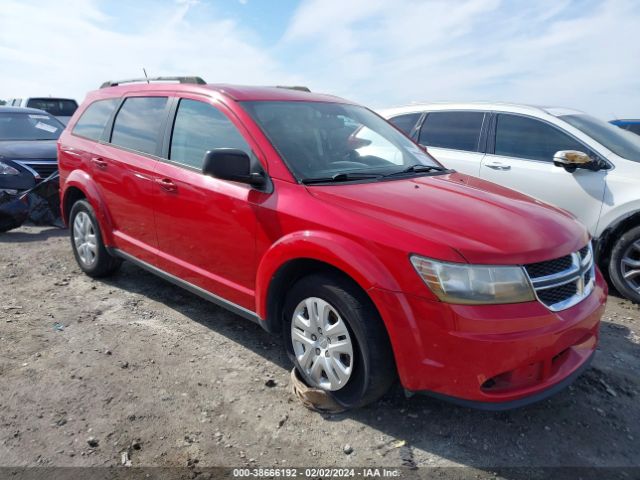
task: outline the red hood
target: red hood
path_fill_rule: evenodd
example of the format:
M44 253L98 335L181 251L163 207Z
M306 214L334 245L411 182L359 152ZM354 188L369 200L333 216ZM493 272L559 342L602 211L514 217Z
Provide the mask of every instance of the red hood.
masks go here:
M413 233L426 240L449 246L459 252L469 263L488 264L525 264L563 256L584 246L589 238L586 229L567 212L501 186L459 173L446 175L428 176L399 180L354 184L308 187L309 192L317 198L343 208L351 210ZM412 253L429 255L428 251L418 250Z

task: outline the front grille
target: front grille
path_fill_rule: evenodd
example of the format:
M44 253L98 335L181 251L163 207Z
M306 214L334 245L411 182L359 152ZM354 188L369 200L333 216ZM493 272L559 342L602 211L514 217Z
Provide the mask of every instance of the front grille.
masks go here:
M571 255L567 255L567 256L552 260L525 265L529 276L533 278L542 277L559 273L566 270L572 266L572 259Z
M57 161L28 161L20 162L21 164L30 168L36 172L42 179L46 178L58 169Z
M526 271L539 301L553 311L559 311L570 307L578 303L589 295L593 289L595 276L595 269L591 244L590 243L580 250L569 255L552 260L525 265Z
M563 301L571 297L576 294L577 288L575 283L570 283L557 287L538 291L538 297L544 304L549 305L553 305Z

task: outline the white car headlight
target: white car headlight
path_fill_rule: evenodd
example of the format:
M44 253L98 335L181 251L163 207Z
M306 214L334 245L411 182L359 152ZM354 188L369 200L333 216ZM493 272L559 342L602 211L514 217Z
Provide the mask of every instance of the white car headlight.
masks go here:
M535 294L523 268L516 266L491 266L441 262L412 254L410 258L412 264L425 283L436 296L443 302L457 304L501 304L526 302L535 300Z
M5 163L0 161L0 175L19 175L20 171L9 165Z

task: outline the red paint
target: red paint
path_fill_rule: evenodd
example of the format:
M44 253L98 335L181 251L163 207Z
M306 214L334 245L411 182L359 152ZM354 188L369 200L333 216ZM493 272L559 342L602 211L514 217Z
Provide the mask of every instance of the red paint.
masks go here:
M472 177L455 174L359 184L307 187L297 183L267 138L235 100L257 100L347 102L334 97L281 89L227 86L169 85L116 86L90 93L58 141L62 200L73 187L81 190L95 209L106 243L266 318L268 289L275 272L288 261L302 258L319 260L342 270L368 292L388 328L402 384L409 390L429 390L466 399L496 402L518 399L544 389L570 375L595 348L598 327L606 299L606 285L598 273L595 291L585 300L570 309L554 313L538 302L507 305L475 306L450 305L438 301L414 270L407 257L413 253L445 261L484 264L524 264L560 257L580 249L589 240L586 230L572 217L515 192ZM88 104L98 99L142 94L199 99L220 108L240 130L274 183L273 193L263 193L245 185L217 179L156 159L78 137L69 133ZM510 379L520 388L481 390L482 383L498 374L500 381ZM538 380L530 386L524 379L534 376ZM550 362L562 351L562 359Z

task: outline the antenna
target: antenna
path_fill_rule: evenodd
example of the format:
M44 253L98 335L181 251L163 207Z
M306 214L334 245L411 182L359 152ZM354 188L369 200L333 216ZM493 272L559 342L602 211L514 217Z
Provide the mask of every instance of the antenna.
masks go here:
M143 66L143 72L145 76L145 80L146 79L148 84L150 83L149 80L147 73L145 68Z

